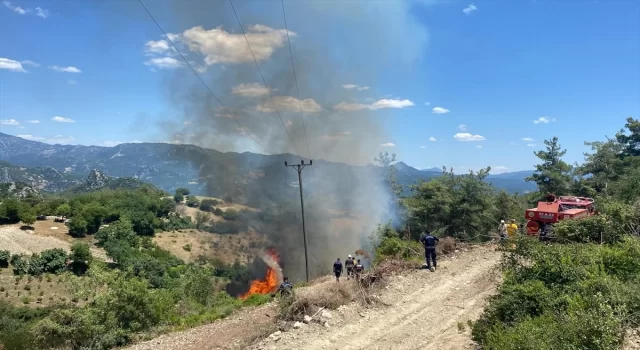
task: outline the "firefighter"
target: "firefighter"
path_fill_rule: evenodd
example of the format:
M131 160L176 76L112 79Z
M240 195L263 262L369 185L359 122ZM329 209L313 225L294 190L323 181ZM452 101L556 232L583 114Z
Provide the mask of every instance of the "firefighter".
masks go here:
M425 232L419 241L424 245L425 253L426 265L429 270L433 271L437 268L436 253L436 245L439 240L439 238L432 235L429 231L425 231ZM433 261L433 270L431 264Z
M289 296L292 294L293 290L293 285L289 282L288 277L284 277L283 280L275 294L272 296L276 296L279 292L281 296Z
M334 262L333 266L333 270L336 277L336 281L339 282L339 279L341 274L343 270L343 265L339 258L337 258L336 262Z
M363 272L364 268L362 264L361 263L360 259L358 259L354 269L355 277L357 279L359 279L362 272Z
M351 254L349 254L344 264L346 269L347 275L347 280L349 280L351 276L352 278L355 262Z
M504 220L501 220L499 225L498 228L499 236L501 241L506 239L507 235L507 230L506 225Z
M509 238L513 238L516 234L518 230L518 226L515 219L511 219L511 220L510 224L506 226L507 233Z

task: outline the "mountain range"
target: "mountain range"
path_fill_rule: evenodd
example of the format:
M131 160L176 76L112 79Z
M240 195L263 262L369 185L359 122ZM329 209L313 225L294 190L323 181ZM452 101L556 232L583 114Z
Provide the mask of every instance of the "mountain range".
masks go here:
M110 177L128 177L152 184L171 193L180 187L188 188L195 194L218 196L231 194L240 201L248 201L253 197L276 197L297 195L297 173L284 165L285 161L296 162L299 157L289 154L265 155L252 153L220 152L195 146L160 143L129 143L110 147L71 145L51 145L0 133L0 160L9 163L0 163L0 183L15 182L25 182L41 190L53 192L63 191L83 183L88 174L95 169ZM356 166L316 159L312 166L303 172L305 193L323 192L329 189L350 192L355 188L354 181L362 180L362 176L372 171L382 174L378 166ZM511 193L535 190L535 184L523 180L534 171L524 171L487 176L486 181L501 189ZM436 168L420 170L401 162L395 163L398 182L406 187L420 179L427 180L442 174L442 170ZM331 175L332 181L327 181L327 174Z

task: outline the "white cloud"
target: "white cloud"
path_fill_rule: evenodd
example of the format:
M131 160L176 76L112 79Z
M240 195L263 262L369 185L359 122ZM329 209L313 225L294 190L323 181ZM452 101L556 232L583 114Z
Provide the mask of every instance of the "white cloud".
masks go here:
M435 137L431 136L430 138L429 136L429 141L434 142L438 141L437 140Z
M535 147L536 145L537 144L530 143L526 145L528 146L526 147Z
M21 134L23 135L18 135L16 136L27 140L49 143L50 144L67 144L71 143L76 140L75 139L74 137L70 136L57 135L53 137L49 138L42 137L36 136L29 134Z
M382 147L393 147L397 146L393 143L385 143L380 145Z
M250 83L248 84L241 84L237 86L232 89L232 93L238 95L252 97L256 97L261 96L268 95L269 91L264 85L257 83ZM275 91L274 88L270 90Z
M474 4L470 4L470 5L462 10L466 15L468 15L477 10L477 8Z
M427 106L431 105L431 102L428 101L423 104Z
M528 137L524 137L526 138L522 138L522 141L529 142L533 142L534 140L535 139Z
M459 130L465 132L463 131L467 131L467 125L465 124L459 124L457 127Z
M72 119L60 116L54 116L51 120L56 122L65 123L73 123L76 122Z
M426 149L426 146L422 145L418 148L422 149Z
M125 142L119 141L104 141L102 144L107 147L113 147L123 143Z
M301 108L303 112L309 113L313 113L321 111L322 107L314 100L310 98L302 100L298 100L297 98L289 96L274 96L273 99L277 107L278 111L283 112L298 112ZM260 112L267 112L265 113L275 112L273 102L269 100L257 106L256 110Z
M468 133L457 133L452 137L458 141L484 141L486 138L480 135L475 135Z
M21 62L20 62L6 58L1 58L0 56L0 69L4 69L16 72L27 72L23 67Z
M145 46L144 51L149 54L161 54L166 52L170 50L171 48L169 42L165 40L160 40L156 41L150 40L145 43Z
M360 91L367 90L369 89L369 86L361 86L354 84L346 84L341 86L346 89L356 89Z
M0 120L0 125L4 125L17 126L21 124L15 119L9 119L5 120Z
M28 134L20 134L15 136L28 140L37 141L43 141L44 139L45 138L35 136Z
M39 124L41 122L38 120L28 120L27 123L35 124Z
M18 6L14 6L10 1L4 1L2 2L4 6L21 15L24 15L28 13L29 12L28 10Z
M445 114L451 112L448 109L440 107L435 107L432 109L432 113L437 114Z
M46 19L49 15L49 10L43 9L39 7L37 7L35 8L36 14L36 16L40 17L44 19Z
M49 11L45 9L38 7L35 8L35 11L31 9L13 5L10 1L2 1L2 4L6 7L15 12L21 15L31 14L35 15L44 19L48 17L49 15Z
M171 69L180 67L184 64L182 62L172 57L158 57L156 58L152 58L145 62L145 65L154 66L163 69Z
M76 140L75 139L75 138L71 136L67 136L57 135L52 138L46 139L47 144L48 143L57 144L66 144L71 143Z
M76 67L73 66L63 67L55 65L51 66L48 66L50 67L48 68L58 72L75 73L81 73L81 70Z
M242 33L234 34L227 32L220 26L210 30L206 30L201 26L197 26L183 32L181 35L175 35L171 40L178 40L185 43L189 49L193 52L199 53L205 57L204 61L206 65L223 64L235 64L252 62L253 58ZM287 33L285 29L274 29L267 26L258 24L258 25L249 26L246 31L246 39L250 44L256 60L261 61L271 57L275 50L282 47L287 39ZM289 37L295 37L296 33L289 31Z
M544 116L533 121L534 124L539 124L544 123L542 124L547 124L551 122L555 122L557 120L554 118L552 118Z
M481 145L477 145L474 147L479 148L483 148L483 146Z
M492 166L490 171L497 174L506 172L510 169L504 166Z
M403 108L415 105L411 100L381 99L370 104L351 103L347 102L342 102L334 106L334 110L347 111L357 111L367 109L374 110L388 108Z
M29 60L24 60L20 62L20 63L24 65L28 65L36 67L39 67L40 65L39 63Z

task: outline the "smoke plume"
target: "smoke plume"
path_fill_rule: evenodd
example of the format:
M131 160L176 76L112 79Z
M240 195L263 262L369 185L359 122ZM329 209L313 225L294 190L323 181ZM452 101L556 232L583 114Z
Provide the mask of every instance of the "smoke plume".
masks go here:
M230 5L225 1L172 1L171 14L161 18L167 32L210 88L228 109L224 109L184 64L173 48L160 36L145 44L146 64L157 72L174 69L175 73L163 84L173 117L162 124L163 131L176 143L195 145L224 152L253 152L281 156L255 157L244 154L212 154L185 157L200 169L200 181L206 181L209 195L229 194L262 209L263 215L250 220L250 228L266 235L279 251L284 273L294 281L304 279L304 257L297 175L293 169L284 167L284 160L294 163L311 158L315 163L303 171L306 222L309 250L309 263L312 275L330 272L332 261L367 246L369 236L380 221L390 215L390 194L379 173L366 166L380 150L380 145L390 141L382 122L390 108L405 108L414 104L409 100L387 96L376 88L391 64L405 63L404 67L392 66L401 71L419 55L413 47L426 39L426 34L407 17L405 3L285 1L285 5L300 100L298 99L280 1L233 2L261 71L270 89L266 90ZM320 160L360 165L356 167L327 163ZM406 45L410 34L413 45ZM151 6L152 13L160 8Z

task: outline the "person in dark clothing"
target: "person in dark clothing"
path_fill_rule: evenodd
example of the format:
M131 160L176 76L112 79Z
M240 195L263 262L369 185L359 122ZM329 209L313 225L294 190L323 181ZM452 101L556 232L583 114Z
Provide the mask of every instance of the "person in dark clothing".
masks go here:
M339 279L341 274L343 270L343 266L341 260L340 262L340 258L337 258L336 262L334 262L333 266L333 270L336 277L336 281L339 282Z
M351 276L352 278L353 276L353 271L355 263L355 262L350 253L348 256L348 257L345 262L344 265L346 269L347 275L347 280L349 280Z
M359 279L362 272L363 272L364 268L362 264L361 263L360 259L358 259L356 264L355 267L354 271L355 277L353 278Z
M437 268L436 253L436 245L440 238L434 236L428 231L426 231L421 238L420 241L423 245L425 250L425 254L426 264L428 269L433 271L431 268L431 264L433 261L433 269Z
M289 282L288 277L284 277L282 282L276 292L273 296L275 296L279 293L283 296L289 296L292 294L293 290L293 285Z

